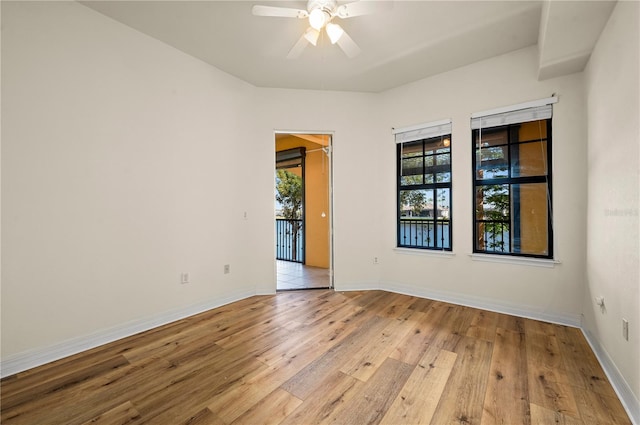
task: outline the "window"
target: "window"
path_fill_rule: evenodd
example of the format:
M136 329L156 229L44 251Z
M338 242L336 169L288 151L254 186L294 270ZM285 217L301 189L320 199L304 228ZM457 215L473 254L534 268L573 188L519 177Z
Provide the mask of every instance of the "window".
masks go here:
M551 122L552 108L549 104L472 118L472 130L474 183L474 253L503 254L544 258L553 258L553 235L551 199L552 180L551 159Z
M397 247L442 250L452 250L451 211L451 195L452 185L451 162L451 121L447 120L395 131L397 147Z

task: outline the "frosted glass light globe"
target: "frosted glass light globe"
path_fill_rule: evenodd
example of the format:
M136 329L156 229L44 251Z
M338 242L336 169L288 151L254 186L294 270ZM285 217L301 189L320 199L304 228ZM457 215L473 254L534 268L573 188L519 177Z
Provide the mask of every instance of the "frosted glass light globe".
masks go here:
M309 15L309 23L311 27L317 30L322 29L327 22L328 16L323 10L319 9L313 9Z

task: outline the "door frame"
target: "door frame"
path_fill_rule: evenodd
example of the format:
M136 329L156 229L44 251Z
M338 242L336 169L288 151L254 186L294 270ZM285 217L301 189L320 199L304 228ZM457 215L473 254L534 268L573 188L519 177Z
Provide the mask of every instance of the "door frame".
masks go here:
M333 182L333 159L335 132L327 130L322 131L316 130L274 130L272 142L276 140L276 135L281 134L288 134L293 135L297 134L320 135L326 135L329 139L327 147L328 151L326 154L327 158L328 184L328 197L329 231L329 289L335 289L334 280L334 223ZM274 253L273 257L274 265L274 281L277 289L276 257L275 252L275 232L272 244L274 248ZM303 222L306 222L305 218L306 212L303 211ZM273 211L275 211L275 200L274 198ZM275 180L275 168L274 170L274 182ZM274 164L275 162L275 151L274 153ZM306 201L303 198L303 205Z

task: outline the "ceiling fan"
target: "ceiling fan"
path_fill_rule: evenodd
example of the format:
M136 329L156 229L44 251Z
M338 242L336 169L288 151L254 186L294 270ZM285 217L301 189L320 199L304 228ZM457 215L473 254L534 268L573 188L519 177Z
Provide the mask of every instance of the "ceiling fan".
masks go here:
M254 16L285 17L309 20L309 27L287 54L287 58L292 59L299 57L309 42L316 47L321 31L324 29L331 43L339 46L350 59L356 56L362 51L358 46L339 24L332 22L336 18L344 19L372 13L386 9L392 4L386 1L361 0L339 5L336 0L309 0L307 4L307 10L291 8L259 5L253 5L252 12Z

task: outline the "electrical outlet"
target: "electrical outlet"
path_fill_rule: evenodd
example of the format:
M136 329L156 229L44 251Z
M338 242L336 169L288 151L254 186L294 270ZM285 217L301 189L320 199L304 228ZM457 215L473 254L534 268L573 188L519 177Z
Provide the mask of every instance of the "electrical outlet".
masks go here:
M628 320L623 318L622 320L623 328L623 338L628 341L629 339L629 325Z
M180 280L181 284L188 284L189 282L189 273L181 273L181 278Z
M224 267L224 274L229 274L230 272L230 266L229 264L225 264Z

